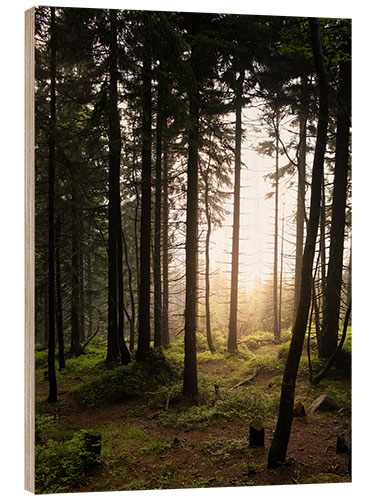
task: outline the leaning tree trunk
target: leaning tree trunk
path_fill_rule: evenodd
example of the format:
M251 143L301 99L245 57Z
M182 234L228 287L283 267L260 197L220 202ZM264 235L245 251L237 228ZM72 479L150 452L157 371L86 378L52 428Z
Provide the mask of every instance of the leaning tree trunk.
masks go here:
M323 318L322 343L320 357L327 358L332 356L337 346L339 325L342 278L346 204L347 184L349 161L350 119L350 112L351 66L350 62L342 62L340 68L339 99L339 106L337 122L336 149L335 170L332 209L329 260L325 291L325 298L323 308Z
M48 165L49 169L48 184L48 324L49 328L48 343L48 368L49 390L48 401L52 403L57 402L57 387L55 365L55 263L54 259L55 255L55 222L54 218L55 176L55 145L56 123L56 46L55 23L55 8L51 6L50 43L51 41L50 62L50 119L49 142L49 158Z
M140 256L140 277L139 300L137 361L144 361L150 349L150 261L151 239L151 129L152 107L151 68L151 48L149 26L150 22L149 13L145 12L144 17L145 20L142 77L143 81L142 88L142 106L143 110L142 127L142 174L141 233Z
M319 110L317 136L313 165L310 210L305 247L303 255L301 283L301 292L297 314L283 377L277 425L268 456L268 467L274 467L285 461L293 417L293 411L295 384L306 331L311 295L312 271L319 220L319 212L321 197L321 186L326 145L328 121L328 82L324 62L318 22L316 18L311 18L309 22L314 61L319 87Z
M232 261L231 278L230 301L229 331L228 338L228 351L237 351L237 324L238 302L238 284L239 262L239 244L240 222L240 187L241 165L241 160L242 112L242 97L244 74L242 70L236 84L236 120L235 143L235 162L234 185L233 227L232 242Z

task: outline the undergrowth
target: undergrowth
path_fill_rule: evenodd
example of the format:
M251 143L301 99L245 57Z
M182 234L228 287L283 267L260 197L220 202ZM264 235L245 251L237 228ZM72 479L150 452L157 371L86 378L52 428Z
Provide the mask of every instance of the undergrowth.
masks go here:
M50 439L45 445L36 445L35 450L35 489L37 494L44 493L54 493L68 491L72 488L84 483L85 472L100 463L97 455L87 450L85 443L85 431L82 430L74 435L72 439L65 441L58 441Z

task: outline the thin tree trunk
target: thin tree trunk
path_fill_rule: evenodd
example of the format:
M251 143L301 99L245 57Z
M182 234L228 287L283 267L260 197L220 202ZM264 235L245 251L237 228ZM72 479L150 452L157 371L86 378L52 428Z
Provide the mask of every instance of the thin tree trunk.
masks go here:
M127 242L125 236L124 231L122 231L123 245L124 249L125 261L127 267L128 275L128 280L129 292L131 307L131 314L129 322L130 330L130 334L129 343L130 351L133 352L135 343L135 322L136 316L134 291L133 293L132 271L129 260L128 253L128 249Z
M49 143L49 166L48 189L48 288L48 323L49 327L48 346L48 368L49 390L48 402L53 403L57 401L57 387L55 365L55 264L54 260L55 254L55 218L54 208L55 186L55 146L56 124L56 49L55 26L55 8L51 6L50 40L51 44L50 67L50 76L51 80L50 89L50 120Z
M268 467L274 467L285 461L293 417L293 411L295 387L295 383L302 351L310 306L313 262L319 221L319 210L321 198L321 187L327 136L328 120L328 84L320 38L319 26L316 18L310 18L309 22L314 61L319 84L319 113L316 145L313 165L310 210L306 241L303 255L301 285L301 294L289 352L286 363L282 384L278 420L275 432L268 455Z
M123 365L127 365L131 359L130 353L125 342L124 335L124 297L123 274L123 263L122 240L122 230L121 213L120 192L120 188L118 191L118 201L119 207L118 212L117 237L118 249L117 247L118 269L118 336L119 348L121 356L121 362Z
M161 208L162 188L161 184L162 168L162 145L163 125L164 121L163 116L163 84L160 76L158 84L157 120L156 135L156 151L155 174L155 207L154 230L154 347L160 347L162 344L162 326L161 322L162 306L161 271Z
M78 356L81 354L80 321L79 311L80 303L79 263L79 217L78 202L77 185L73 179L72 186L71 210L72 224L72 235L71 258L71 285L72 289L71 298L71 344L70 353L74 356Z
M197 287L198 233L197 229L198 223L198 172L199 152L198 148L199 136L199 106L198 101L199 97L197 91L190 96L190 117L191 127L189 133L189 147L187 173L188 171L187 192L186 246L186 291L185 314L185 354L184 363L183 394L187 396L198 396L197 362L196 355L196 331L197 309Z
M215 350L212 339L211 328L210 305L210 250L211 222L211 216L209 202L209 180L208 182L209 173L208 168L204 176L205 186L205 212L207 223L207 228L205 244L205 308L206 330L206 336L209 349L213 353Z
M337 121L335 172L333 194L329 260L325 292L325 299L323 307L323 317L322 348L321 357L327 358L332 356L337 346L339 324L343 261L345 229L346 198L349 163L350 116L351 66L350 62L343 62L340 67L339 100L340 104Z
M297 204L296 227L296 252L295 275L294 304L294 324L300 294L301 282L301 270L303 250L305 215L305 188L306 166L306 141L307 105L303 99L301 105L301 109L299 115L299 144L298 167L298 187ZM306 79L302 80L302 85L306 85Z
M79 335L81 343L85 342L85 277L84 262L83 239L83 229L82 210L80 206L79 213L79 230L78 249L79 271L79 325L80 335Z
M240 204L241 160L242 119L242 96L244 75L244 71L242 70L236 83L236 120L235 143L235 162L234 185L233 220L232 249L232 260L231 279L230 302L229 330L228 339L228 350L233 351L237 350L237 324L238 302L238 284L239 262L239 244L240 222Z
M93 315L92 292L92 268L91 253L90 250L87 254L87 284L88 302L87 306L88 312L88 338L91 338L93 333Z
M275 210L274 233L274 253L273 276L273 314L274 324L273 328L274 338L275 342L280 342L280 330L278 318L278 236L279 196L279 111L276 107L276 121L275 125L276 145L275 177Z
M282 312L282 303L283 281L283 260L284 238L284 222L285 224L284 215L284 207L283 205L282 227L281 241L280 260L280 276L279 297L279 310L278 308L279 317L278 321L280 336L281 334Z
M142 98L143 113L142 124L142 194L141 217L140 273L139 306L138 323L139 321L137 356L137 361L144 361L150 349L150 261L151 239L151 129L152 107L151 68L151 48L149 26L150 22L149 13L145 12L144 17L145 24L144 29L144 42L142 76L143 81Z
M63 327L62 306L61 276L61 268L60 249L61 241L60 237L61 233L61 220L60 215L58 215L56 221L55 257L56 263L56 325L57 329L58 349L58 353L59 369L60 371L65 368L64 343Z
M169 303L169 246L168 230L169 212L168 187L168 152L166 146L165 148L163 158L163 233L163 258L162 262L163 270L163 292L162 315L162 343L163 347L167 347L170 343L169 336L169 319L168 315Z
M325 190L325 186L324 173L323 171L322 186L321 202L320 225L320 234L319 247L320 251L321 271L321 296L323 311L326 294L326 211Z

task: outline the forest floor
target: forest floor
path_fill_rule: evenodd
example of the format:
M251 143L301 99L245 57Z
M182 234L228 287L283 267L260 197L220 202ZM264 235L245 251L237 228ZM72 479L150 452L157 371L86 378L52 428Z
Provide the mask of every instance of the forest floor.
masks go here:
M45 378L45 353L37 353L36 366L36 470L37 492L134 490L339 482L350 482L348 471L349 454L336 453L337 436L350 427L350 412L351 388L348 366L335 369L317 387L308 383L308 366L306 357L302 358L297 383L295 400L307 408L321 393L333 397L343 408L338 412L311 413L304 417L294 418L289 444L287 463L274 469L267 469L267 455L276 423L279 395L287 345L268 344L250 349L244 345L236 355L222 351L215 354L202 350L198 353L198 368L201 397L196 405L180 397L183 353L180 343L165 351L166 360L156 359L147 368L133 362L126 367L107 367L103 362L103 344L98 341L87 349L87 354L76 359L68 359L66 369L58 375L59 399L56 405L47 404L48 382ZM98 465L87 467L82 452L82 430L101 435L101 459ZM249 422L260 419L265 429L265 447L249 447ZM313 369L319 369L319 361L314 358ZM234 387L247 379L251 380Z

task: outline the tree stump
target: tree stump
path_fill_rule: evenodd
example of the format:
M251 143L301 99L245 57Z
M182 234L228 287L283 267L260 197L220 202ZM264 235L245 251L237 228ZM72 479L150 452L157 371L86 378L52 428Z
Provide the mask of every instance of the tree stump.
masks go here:
M304 406L301 402L297 402L293 410L293 416L298 418L302 418L306 416L306 414Z
M249 444L249 447L264 447L264 427L262 423L258 421L253 421L255 422L250 422Z
M99 461L101 452L101 435L99 434L95 434L86 432L84 435L84 445L86 452L92 454L93 459L94 463L95 461Z
M337 437L336 452L339 453L346 453L350 454L351 452L351 429L349 429L344 432Z

